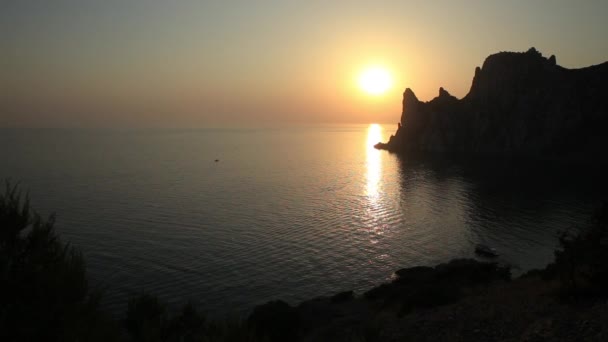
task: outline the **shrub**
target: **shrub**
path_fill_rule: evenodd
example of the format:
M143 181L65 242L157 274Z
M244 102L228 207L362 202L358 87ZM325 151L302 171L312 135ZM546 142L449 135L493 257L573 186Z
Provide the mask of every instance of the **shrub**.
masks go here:
M558 277L565 293L572 294L600 295L604 296L608 295L608 203L604 203L596 212L588 226L577 234L566 232L562 233L559 239L561 248L555 252L555 262L547 267L547 272Z
M173 316L169 315L166 305L160 301L157 297L149 294L143 294L129 300L125 324L126 328L133 342L154 342L158 341L177 342L188 342L209 341L214 339L209 335L215 332L221 333L220 329L208 329L205 318L196 308L192 303L186 304L179 313Z
M33 340L56 341L94 341L114 340L118 337L111 320L99 310L99 294L89 290L83 256L74 248L61 242L54 231L54 215L45 220L32 210L27 196L23 197L17 186L6 183L5 191L0 196L0 341L26 341Z
M169 315L166 305L153 295L143 294L129 301L124 330L120 328L119 322L103 312L100 306L101 292L90 290L86 275L86 268L83 256L77 249L60 241L54 229L55 220L53 214L46 220L32 210L27 196L23 196L17 187L7 183L4 193L0 195L0 341L113 341L130 340L140 342L163 342L260 341L245 322L225 320L208 324L192 303L186 304L176 315Z
M278 300L269 302L265 304L257 306L249 317L248 321L255 331L258 337L262 338L265 337L272 341L297 341L299 325L299 318L296 309L283 301Z
M344 291L336 294L330 297L330 302L335 304L350 301L354 299L354 292L351 290L347 291Z
M126 328L134 342L158 342L166 340L168 321L166 306L159 301L157 297L147 294L143 294L129 300L126 319Z

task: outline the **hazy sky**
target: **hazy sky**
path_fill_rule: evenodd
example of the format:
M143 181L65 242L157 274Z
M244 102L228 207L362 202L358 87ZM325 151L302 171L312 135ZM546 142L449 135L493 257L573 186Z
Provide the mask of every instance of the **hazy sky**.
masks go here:
M412 87L420 99L429 100L437 95L440 85L459 98L467 94L476 65L481 65L487 55L500 51L524 51L533 46L545 55L556 54L558 64L568 67L581 67L608 61L608 1L522 0L496 1L278 1L60 0L0 0L0 126L73 127L196 127L297 122L391 123L399 121L402 91L407 87ZM373 97L358 90L356 79L361 70L370 65L381 65L390 70L394 79L394 87L384 96Z

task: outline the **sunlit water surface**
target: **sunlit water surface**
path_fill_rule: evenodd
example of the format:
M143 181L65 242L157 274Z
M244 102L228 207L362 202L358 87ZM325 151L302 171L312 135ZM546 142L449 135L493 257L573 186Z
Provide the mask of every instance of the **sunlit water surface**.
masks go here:
M106 305L115 310L123 310L127 296L145 290L174 305L192 299L212 315L245 310L271 299L283 299L293 303L316 296L352 289L361 292L389 279L394 270L413 265L432 265L458 257L473 257L474 244L483 243L500 250L500 261L512 264L517 272L546 265L551 260L559 232L585 221L604 193L594 173L583 169L581 175L557 165L547 168L490 160L464 165L447 161L420 162L373 149L372 144L386 139L396 128L376 125L346 126L298 126L274 128L147 131L2 130L0 137L0 176L20 181L23 188L29 189L33 205L42 213L56 212L58 231L85 253L93 283L106 288Z

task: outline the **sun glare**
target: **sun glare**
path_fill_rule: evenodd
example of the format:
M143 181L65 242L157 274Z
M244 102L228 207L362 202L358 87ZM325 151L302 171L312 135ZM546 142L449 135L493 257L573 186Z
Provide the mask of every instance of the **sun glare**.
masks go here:
M379 67L372 67L365 70L360 74L359 81L359 85L363 91L369 94L374 95L380 95L384 93L391 87L392 83L391 75L385 68Z
M373 147L376 143L382 141L382 127L377 124L371 124L368 129L366 144L367 146L367 185L366 190L368 198L374 203L378 200L379 194L379 186L381 178L381 152Z

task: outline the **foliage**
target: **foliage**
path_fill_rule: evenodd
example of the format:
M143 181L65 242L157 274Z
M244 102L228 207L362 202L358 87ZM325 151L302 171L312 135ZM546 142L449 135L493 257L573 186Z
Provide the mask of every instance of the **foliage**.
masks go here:
M565 293L577 295L593 295L608 296L608 203L603 203L602 207L597 210L589 225L577 234L566 232L562 233L559 239L561 248L555 252L555 262L547 267L547 272L558 277Z
M364 293L364 298L374 301L381 301L386 306L390 306L400 302L400 314L406 314L413 310L421 308L429 308L452 303L467 295L473 288L486 286L491 283L509 281L511 277L510 268L501 266L495 263L485 263L470 259L454 259L448 263L439 265L435 267L415 267L403 269L396 272L396 277L391 283L383 284Z
M59 241L54 229L54 215L45 220L31 210L28 197L23 197L18 188L7 183L4 193L0 195L0 340L9 341L18 340L72 341L83 340L92 341L115 340L117 336L110 319L99 310L100 294L89 290L83 257L76 249Z
M230 325L230 329L226 327L230 324L222 325L211 323L208 324L205 318L196 308L192 303L188 303L182 308L180 312L174 315L170 315L165 304L164 304L156 297L149 294L143 294L134 298L129 301L125 324L132 341L137 342L148 342L163 341L172 342L223 341L228 340L229 332L232 333L243 330L243 327L235 324Z
M258 337L267 337L271 341L293 341L297 339L297 333L300 325L298 313L296 309L288 305L286 302L278 300L279 301L272 301L256 307L249 318L249 323L255 330Z
M172 311L156 297L145 293L130 299L122 330L118 320L106 314L100 307L101 293L89 289L83 256L73 247L60 241L54 229L54 216L43 219L31 209L28 197L22 195L18 188L7 183L4 193L0 195L0 341L117 341L152 342L218 342L297 341L314 327L307 327L301 312L282 301L274 301L256 307L247 320L229 319L209 322L191 302L178 311ZM510 269L493 263L482 263L472 260L458 259L433 267L416 267L398 270L394 281L374 288L364 294L365 300L378 303L382 307L395 306L401 316L419 308L429 308L451 303L467 295L475 288L510 280ZM568 294L608 295L608 205L604 204L587 227L578 234L566 232L560 236L561 249L555 252L555 262L539 273L545 277L557 277ZM382 340L382 320L371 322L362 322L352 332L350 340L365 341ZM328 301L332 305L355 300L351 290L332 296Z
M188 303L176 314L170 314L166 305L153 295L145 293L133 298L129 301L125 326L132 341L137 342L244 342L265 341L264 336L257 336L250 325L240 320L225 320L208 322L192 303Z
M176 314L170 315L165 304L152 295L143 294L130 300L124 325L126 329L121 329L117 320L104 312L100 307L101 292L90 290L83 256L77 249L60 241L54 229L55 219L51 216L45 220L31 209L28 196L23 196L17 186L7 183L4 193L0 195L0 341L113 341L130 340L140 342L167 342L264 341L255 335L249 325L239 320L227 320L209 323L193 304L188 303Z

